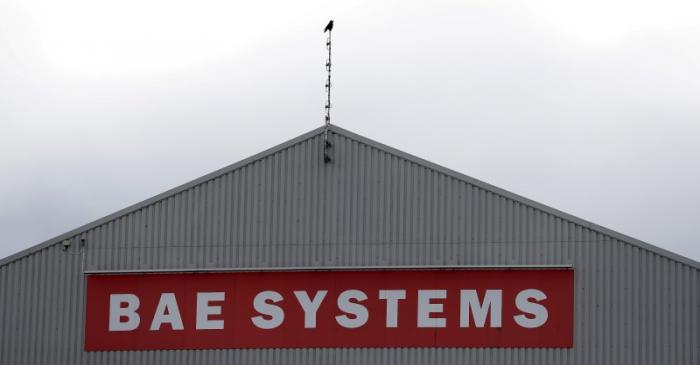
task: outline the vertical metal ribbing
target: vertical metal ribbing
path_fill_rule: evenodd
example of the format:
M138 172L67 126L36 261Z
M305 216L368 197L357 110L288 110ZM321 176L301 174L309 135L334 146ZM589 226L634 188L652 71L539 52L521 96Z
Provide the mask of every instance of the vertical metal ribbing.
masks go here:
M338 363L397 364L411 363L556 364L614 364L699 363L698 342L700 338L700 272L696 269L545 212L338 133L333 133L338 160L325 167L318 154L324 135L318 135L84 232L86 267L93 270L106 269L321 265L492 264L573 264L575 268L575 349L336 349L169 351L82 353L84 285L80 259L54 245L0 268L0 360L3 364L42 363L86 364L195 363L277 363L300 364Z

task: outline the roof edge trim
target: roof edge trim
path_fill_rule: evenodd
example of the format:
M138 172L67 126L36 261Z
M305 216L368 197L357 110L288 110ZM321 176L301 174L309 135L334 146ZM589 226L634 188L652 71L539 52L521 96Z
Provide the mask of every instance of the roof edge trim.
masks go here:
M700 262L599 225L498 187L397 149L334 125L330 125L330 131L339 134L420 165L510 199L592 230L598 232L689 266L700 271ZM179 193L285 149L323 132L326 127L322 126L263 151L166 191L74 229L11 255L0 259L0 266L3 266L81 233Z
M336 125L332 125L330 130L343 135L357 141L390 153L407 160L460 180L464 181L507 198L513 200L555 216L557 216L584 227L630 244L687 265L700 271L700 262L654 245L645 242L591 222L522 196L479 180L405 152L339 127Z
M134 204L91 222L20 251L4 258L0 259L0 267L39 251L52 245L57 244L64 240L84 232L125 215L129 214L147 206L182 192L195 186L216 178L222 175L245 166L256 161L290 147L305 140L313 137L323 132L326 127L322 126L305 133L261 152L212 172L149 198Z

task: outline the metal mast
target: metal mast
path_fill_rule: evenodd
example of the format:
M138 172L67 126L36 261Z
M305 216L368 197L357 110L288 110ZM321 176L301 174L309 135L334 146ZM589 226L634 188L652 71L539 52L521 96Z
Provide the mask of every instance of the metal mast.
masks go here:
M333 20L331 20L323 31L328 33L326 44L328 51L328 57L326 62L327 78L325 86L327 94L327 98L325 106L326 115L325 116L324 145L324 162L329 164L332 160L330 152L332 145L328 138L328 132L330 124L331 95L331 65L332 67L331 58L331 35L333 27Z

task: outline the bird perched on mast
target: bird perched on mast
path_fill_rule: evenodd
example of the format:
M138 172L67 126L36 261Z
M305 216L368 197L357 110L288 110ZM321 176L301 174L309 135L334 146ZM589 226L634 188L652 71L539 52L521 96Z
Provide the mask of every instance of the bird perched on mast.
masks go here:
M329 164L332 160L330 152L332 145L328 138L328 130L330 125L331 93L331 37L333 26L333 20L330 20L324 29L324 33L328 32L328 37L326 43L328 51L328 58L326 62L326 69L328 73L327 80L325 85L327 93L327 101L325 107L326 113L325 118L324 141L324 162Z

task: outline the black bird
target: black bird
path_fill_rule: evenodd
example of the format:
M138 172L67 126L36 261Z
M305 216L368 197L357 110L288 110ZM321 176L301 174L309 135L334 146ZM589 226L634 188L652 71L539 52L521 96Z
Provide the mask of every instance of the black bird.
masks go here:
M324 33L328 31L332 31L333 27L333 20L330 20L330 21L327 25L324 30Z

